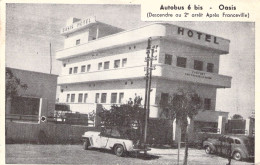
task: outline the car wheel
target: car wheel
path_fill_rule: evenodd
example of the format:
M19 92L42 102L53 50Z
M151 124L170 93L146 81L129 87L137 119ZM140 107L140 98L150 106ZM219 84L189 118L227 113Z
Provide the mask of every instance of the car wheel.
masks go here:
M236 152L233 154L233 158L238 161L242 160L242 157L240 152Z
M210 146L206 146L205 149L206 154L211 154L212 152L212 148L211 150Z
M85 150L89 150L88 149L90 145L88 138L85 142L84 140L83 147L83 149Z
M117 145L114 147L114 151L115 155L120 156L118 157L123 157L125 153L124 149L122 145Z

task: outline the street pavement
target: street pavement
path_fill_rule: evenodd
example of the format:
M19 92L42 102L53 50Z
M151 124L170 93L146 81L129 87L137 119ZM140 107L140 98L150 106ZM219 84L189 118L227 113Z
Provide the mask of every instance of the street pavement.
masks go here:
M178 164L178 149L168 148L151 148L151 151L148 151L148 156L145 158L142 152L140 155L132 154L126 157L118 157L114 155L111 151L95 149L87 150L83 150L81 145L44 145L22 144L6 144L6 150L5 163L10 164L114 164L168 164ZM209 155L204 152L204 150L193 149L189 149L188 164L203 165L224 165L228 162L227 158L216 156L218 155ZM232 160L231 165L244 165L251 164L253 163L242 161L238 161ZM179 164L183 164L184 152L184 148L181 148L180 153L179 160Z

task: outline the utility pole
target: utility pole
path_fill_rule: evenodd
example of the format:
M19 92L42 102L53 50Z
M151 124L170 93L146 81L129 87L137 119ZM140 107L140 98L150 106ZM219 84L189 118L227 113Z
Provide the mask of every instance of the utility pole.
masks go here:
M149 36L147 50L146 52L147 56L145 60L146 64L147 64L145 69L146 73L145 76L146 80L145 93L145 101L144 105L145 113L145 120L144 137L144 143L145 149L147 146L147 135L148 123L150 108L150 98L151 86L152 74L152 70L155 69L155 68L152 63L153 60L156 60L156 56L155 59L153 55L155 47L154 45L151 49L151 42L152 38L150 37ZM147 152L146 149L144 153L146 156ZM150 54L151 52L151 56L150 58Z
M50 45L50 75L52 71L52 61L51 48L51 42Z

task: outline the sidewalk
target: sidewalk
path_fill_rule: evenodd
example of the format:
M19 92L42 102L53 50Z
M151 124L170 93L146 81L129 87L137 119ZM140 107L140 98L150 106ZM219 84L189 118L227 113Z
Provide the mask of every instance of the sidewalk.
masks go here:
M166 147L164 148L151 148L151 151L148 151L148 154L157 155L178 155L178 148ZM193 148L189 148L188 151L188 152L190 156L203 155L205 154L205 151L203 150L201 150ZM181 147L179 152L180 156L183 155L184 155L185 148L183 147Z
M148 151L149 154L161 155L168 154L177 154L178 153L178 149L176 148L169 148L171 147L163 148L155 148L151 147L151 151ZM181 148L180 151L185 149L183 148Z

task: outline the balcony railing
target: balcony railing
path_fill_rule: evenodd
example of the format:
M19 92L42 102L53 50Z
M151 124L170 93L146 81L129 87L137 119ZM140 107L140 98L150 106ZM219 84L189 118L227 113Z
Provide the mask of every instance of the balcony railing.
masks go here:
M156 68L153 72L153 77L163 78L166 79L179 81L190 82L215 86L221 88L230 88L231 84L231 77L202 71L198 71L191 69L176 67L168 65L161 64L157 64ZM144 67L146 66L137 66L135 67L121 68L106 70L92 72L76 74L67 75L58 77L58 85L69 84L82 83L100 81L105 81L125 79L141 78L145 76Z

